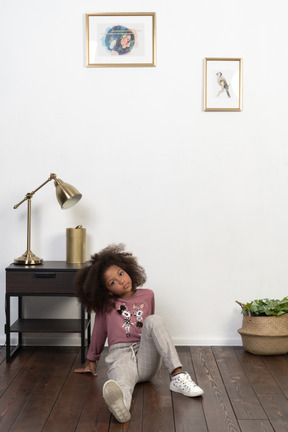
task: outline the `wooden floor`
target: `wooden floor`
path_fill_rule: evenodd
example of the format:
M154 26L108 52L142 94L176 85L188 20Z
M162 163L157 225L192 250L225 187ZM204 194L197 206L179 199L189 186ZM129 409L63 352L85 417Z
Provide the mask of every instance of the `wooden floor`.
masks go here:
M97 365L98 377L75 374L73 369L80 366L80 348L36 348L26 347L21 350L10 363L6 364L4 347L0 351L0 432L23 432L114 432L118 431L145 432L279 432L288 431L288 356L260 357L249 354L240 347L178 347L177 349L184 367L204 390L204 396L199 398L188 398L169 391L169 376L167 370L163 367L158 377L151 383L138 384L135 389L131 412L132 418L130 422L124 425L118 424L110 414L102 397L102 386L106 379L104 355Z

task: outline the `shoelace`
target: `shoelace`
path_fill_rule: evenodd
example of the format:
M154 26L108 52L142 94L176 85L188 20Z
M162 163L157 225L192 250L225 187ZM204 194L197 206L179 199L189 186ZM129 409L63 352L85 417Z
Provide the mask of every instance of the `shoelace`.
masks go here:
M176 379L177 380L182 384L186 386L187 388L190 385L194 386L192 387L197 387L197 384L191 379L190 375L184 372L182 373L180 373ZM189 385L188 384L184 381L188 381L189 383Z

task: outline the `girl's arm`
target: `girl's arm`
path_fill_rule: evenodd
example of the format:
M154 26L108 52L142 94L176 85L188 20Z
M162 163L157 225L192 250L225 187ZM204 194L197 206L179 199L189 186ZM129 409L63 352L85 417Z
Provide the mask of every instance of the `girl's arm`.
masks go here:
M79 373L92 373L94 377L98 375L95 371L96 363L100 358L101 353L104 347L107 335L106 326L106 319L104 313L96 313L95 317L93 330L90 344L87 356L88 364L84 367L75 369L74 372Z
M154 314L155 312L155 299L154 292L152 292L151 305L151 312L152 310L151 314Z
M96 312L91 340L91 341L87 355L87 360L94 362L100 359L101 354L103 350L107 336L106 321L106 314L102 312Z

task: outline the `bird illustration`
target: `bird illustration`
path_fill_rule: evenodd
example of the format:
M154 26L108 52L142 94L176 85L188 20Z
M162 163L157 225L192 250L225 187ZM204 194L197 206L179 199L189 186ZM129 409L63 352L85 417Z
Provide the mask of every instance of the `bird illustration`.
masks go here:
M222 72L218 72L216 73L217 79L217 81L221 88L217 95L218 96L224 91L226 91L227 95L229 98L231 97L229 91L229 85L227 83L226 79L223 77Z

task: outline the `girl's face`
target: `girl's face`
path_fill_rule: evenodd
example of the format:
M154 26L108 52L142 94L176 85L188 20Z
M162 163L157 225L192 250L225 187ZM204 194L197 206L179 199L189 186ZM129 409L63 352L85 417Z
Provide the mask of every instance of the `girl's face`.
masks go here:
M103 277L105 285L109 292L121 298L127 298L133 295L135 293L132 289L132 281L129 275L120 267L115 265L112 265L104 272Z

